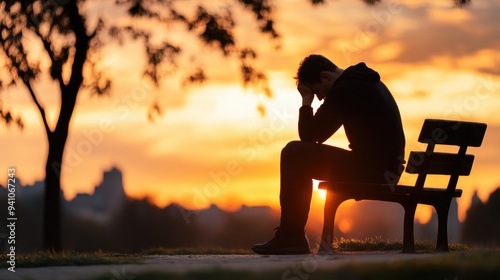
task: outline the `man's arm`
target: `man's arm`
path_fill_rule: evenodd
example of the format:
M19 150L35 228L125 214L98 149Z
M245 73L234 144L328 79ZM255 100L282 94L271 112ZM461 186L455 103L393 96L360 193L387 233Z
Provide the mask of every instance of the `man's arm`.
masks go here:
M299 82L298 89L302 97L302 106L299 110L299 125L298 123L299 136L302 141L322 143L335 133L339 129L342 124L335 112L330 100L326 98L324 103L318 109L314 116L311 105L314 98L314 93L306 86Z
M314 99L314 94L308 86L299 81L298 86L297 84L297 89L299 92L302 98L302 106L311 106Z
M332 112L331 113L331 108L325 108L325 103L319 107L315 115L314 116L312 107L306 105L301 107L299 111L299 122L298 127L300 140L304 141L318 143L322 143L332 136L341 126L342 124L339 118Z

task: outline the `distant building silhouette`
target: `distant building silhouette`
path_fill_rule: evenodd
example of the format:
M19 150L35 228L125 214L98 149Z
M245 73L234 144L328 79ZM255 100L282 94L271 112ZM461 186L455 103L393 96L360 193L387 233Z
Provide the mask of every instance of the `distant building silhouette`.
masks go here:
M123 208L127 198L124 190L122 174L118 168L112 167L110 170L103 173L103 178L100 184L95 187L93 194L80 193L72 200L65 204L68 212L87 218L93 219L103 223L107 222L117 213Z
M483 203L481 199L480 199L478 195L478 191L476 190L475 190L473 195L471 201L470 207L480 204L482 204Z
M27 185L23 187L17 187L16 190L17 195L20 200L23 200L23 202L28 203L39 200L44 197L44 192L45 186L44 181L37 181L32 185ZM61 189L61 197L64 197L64 193Z

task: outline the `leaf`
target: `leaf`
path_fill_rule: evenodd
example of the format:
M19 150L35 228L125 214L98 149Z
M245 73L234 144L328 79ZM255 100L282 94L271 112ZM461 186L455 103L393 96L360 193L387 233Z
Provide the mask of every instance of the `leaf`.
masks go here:
M260 117L265 117L267 112L266 113L266 109L265 104L264 106L261 102L257 107L257 109L259 113L262 116Z
M469 5L471 2L471 0L454 0L456 6L459 7L463 7Z
M212 14L207 11L203 7L199 6L197 12L197 14L194 20L189 22L188 25L189 30L196 30L200 29L199 37L203 43L209 46L214 46L220 49L226 57L232 51L235 45L233 34L232 34L235 24L230 10L226 10L226 14L218 14L216 13Z
M205 82L206 78L204 71L201 67L197 67L195 71L183 80L182 85L185 86L189 84L200 84L204 82Z
M24 126L24 124L21 117L19 115L15 120L11 112L4 113L1 109L0 112L0 119L2 119L9 128L12 123L13 123L21 130L23 130Z
M13 119L12 120L12 116L10 112L7 112L3 117L7 125L11 125L9 124L11 123Z
M156 18L160 18L159 14L150 10L143 5L142 0L138 0L128 9L128 13L133 17L141 17Z
M159 105L158 101L155 101L150 107L148 111L148 120L152 122L156 120L156 118L161 117L163 114L163 110L161 106Z

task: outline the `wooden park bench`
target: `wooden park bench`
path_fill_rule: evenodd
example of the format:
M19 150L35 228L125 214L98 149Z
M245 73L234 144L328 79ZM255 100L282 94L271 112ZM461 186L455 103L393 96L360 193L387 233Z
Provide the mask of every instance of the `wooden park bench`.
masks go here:
M350 182L320 182L319 188L327 190L324 212L324 221L322 237L322 243L318 253L325 253L332 252L333 231L336 212L340 204L348 199L385 201L399 203L404 209L404 220L403 253L411 253L415 252L413 229L415 212L417 204L433 205L438 215L438 227L436 251L448 251L447 223L450 204L452 199L462 195L462 189L456 189L459 176L469 175L473 164L474 156L465 152L469 146L476 147L481 146L487 125L483 123L430 119L425 119L418 141L427 144L427 151L410 151L405 171L411 174L418 174L415 185L411 186L391 184L391 173L386 174L389 182L385 184ZM425 182L427 176L433 174L450 175L447 188L428 187ZM454 145L459 147L458 152L454 153L434 152L435 145Z

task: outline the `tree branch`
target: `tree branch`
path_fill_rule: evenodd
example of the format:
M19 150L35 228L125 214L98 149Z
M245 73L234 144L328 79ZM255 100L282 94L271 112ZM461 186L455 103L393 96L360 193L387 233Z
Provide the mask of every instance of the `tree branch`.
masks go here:
M44 48L48 54L52 64L53 68L56 61L55 55L51 48L51 43L45 38L44 37L36 27L32 29L35 33L41 40L44 47ZM62 71L57 71L55 72L56 76L55 78L58 82L61 89L64 85L64 81L62 75Z
M95 28L88 37L90 41L91 40L95 38L99 31L101 31L104 27L104 23L102 19L99 19L97 26Z
M76 38L74 45L75 50L74 59L71 69L71 76L67 85L66 86L67 88L71 88L74 95L76 96L81 85L83 81L83 75L82 70L86 60L89 47L90 37L87 35L84 22L84 19L80 16L76 2L76 1L68 3L65 7L64 5L65 12L68 17L73 30L74 34ZM64 93L64 88L63 87L61 93Z
M38 109L42 118L45 130L46 130L47 136L51 136L50 135L52 132L48 124L48 123L44 109L39 102L31 85L29 81L24 81L24 83L28 89L32 98Z

